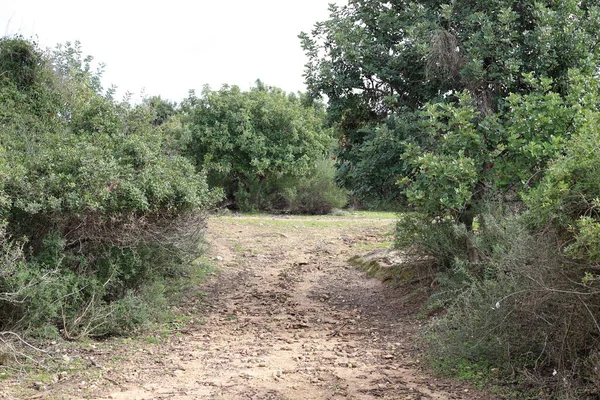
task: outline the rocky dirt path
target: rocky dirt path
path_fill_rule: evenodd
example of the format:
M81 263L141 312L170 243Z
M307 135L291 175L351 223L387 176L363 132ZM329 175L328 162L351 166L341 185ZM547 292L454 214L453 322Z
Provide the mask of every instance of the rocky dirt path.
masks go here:
M217 264L220 272L206 283L207 305L201 312L203 321L185 332L151 348L130 349L121 361L107 368L92 360L99 372L93 389L67 393L56 398L131 399L456 399L492 399L464 384L433 378L420 367L415 341L419 324L415 317L415 300L402 290L392 288L374 279L370 279L347 263L348 258L384 240L393 227L393 220L381 219L251 217L222 217L209 220L209 238L211 256Z

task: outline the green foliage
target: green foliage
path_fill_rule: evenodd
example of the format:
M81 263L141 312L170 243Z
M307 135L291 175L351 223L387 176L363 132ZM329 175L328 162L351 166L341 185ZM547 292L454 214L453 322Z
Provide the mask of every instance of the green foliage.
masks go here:
M269 209L262 202L274 204L275 200L262 199L261 196L277 196L282 191L294 189L293 185L302 177L312 173L314 164L328 154L332 144L330 135L322 126L322 108L317 104L308 105L302 97L287 94L279 89L266 86L259 81L256 87L245 93L237 87L224 86L218 92L205 88L199 98L192 94L182 105L185 114L182 120L180 137L188 154L195 159L198 167L207 173L212 186L223 187L228 198L239 207L248 208ZM282 210L286 208L283 204L273 208Z
M385 182L365 173L383 164L371 151L379 139L386 142L390 120L414 121L390 148L396 154L385 154L386 160L397 160L394 170L383 170L402 185L408 205L417 212L401 216L397 229L397 246L418 251L436 271L440 291L431 298L434 308L447 307L449 312L434 323L428 341L432 363L447 371L473 377L472 371L496 370L507 381L515 371L528 371L520 377L535 377L533 384L557 398L597 397L600 382L593 366L597 359L598 264L600 243L598 131L599 116L598 64L600 12L599 2L559 1L438 1L394 2L350 0L347 6L332 6L330 20L317 24L311 34L300 35L307 57L306 82L313 97L327 96L330 102L329 120L341 136L342 149L339 154L342 178L358 171L356 185L346 180L345 184L360 194L366 181ZM527 207L524 217L517 215Z
M464 261L467 257L464 244L468 237L465 228L454 224L452 220L446 219L438 219L432 222L430 217L424 214L414 213L401 213L396 226L395 239L395 246L398 248L413 251L423 255L431 257L432 262L445 269L451 268L458 259Z
M447 313L433 321L425 333L428 363L440 373L451 375L461 374L466 365L480 373L476 376L462 376L480 382L491 382L500 385L508 381L521 381L518 391L522 394L529 386L548 393L548 398L565 399L595 398L600 391L600 383L593 368L598 352L596 319L592 311L600 305L596 281L591 277L586 281L581 270L565 264L557 238L550 232L540 234L529 232L525 217L500 212L493 206L484 213L483 227L474 241L477 246L480 262L476 265L459 260L437 277L441 288L430 298L430 307L437 309L441 306L447 309Z
M536 183L550 160L560 153L571 134L578 114L579 102L571 102L572 92L564 98L549 90L550 81L531 78L532 92L527 94L511 94L506 100L504 113L480 115L474 99L466 93L460 94L457 104L439 103L428 106L424 116L426 129L420 143L408 145L402 159L414 168L414 172L405 176L401 181L406 185L406 192L409 202L432 215L450 215L457 219L474 208L491 189L500 191L510 196L515 190L524 189Z
M79 43L67 44L47 53L40 51L35 43L17 37L0 39L0 219L2 223L2 272L0 276L0 329L12 328L45 334L60 331L63 336L73 338L88 334L97 335L122 332L165 308L165 296L159 284L176 275L197 251L203 221L202 212L218 200L219 193L209 190L205 175L197 172L194 166L184 155L171 151L171 139L157 123L157 118L168 118L165 113L157 114L156 109L165 108L158 100L136 106L113 102L110 91L105 95L100 84L101 70L91 71L91 57L83 57ZM137 319L130 313L139 313Z
M406 194L409 202L433 215L444 215L448 213L456 217L461 214L470 202L478 180L483 171L485 160L480 159L486 154L481 152L482 139L478 134L475 123L477 112L473 103L468 95L462 94L457 106L441 103L430 105L426 110L427 137L432 145L429 151L416 144L408 146L403 156L404 160L415 170L412 177L405 176L402 181L408 184Z
M0 52L0 67L2 83L4 85L8 84L15 87L16 90L23 91L35 90L37 85L44 80L43 75L47 75L47 70L45 69L46 61L43 57L42 53L36 48L37 44L24 40L19 37L14 38L4 37L0 39L0 45L2 49Z
M327 159L318 161L311 172L305 176L301 177L295 187L295 194L291 200L291 204L290 211L295 214L327 214L336 208L341 208L345 206L347 202L347 191L334 184L335 170L333 163L330 159Z
M597 4L567 0L543 4L533 1L485 1L474 4L469 1L444 2L423 0L415 2L350 1L346 7L332 6L330 19L317 24L311 34L301 33L302 45L309 59L306 70L306 82L313 97L327 96L329 100L329 117L342 138L343 147L339 155L342 172L373 169L379 166L377 158L359 159L362 147L368 152L373 142L372 138L365 139L364 131L377 132L377 125L388 119L425 110L422 115L423 125L404 139L409 145L402 144L395 146L397 167L389 176L401 170L409 203L433 215L453 215L466 223L473 218L472 210L489 189L515 190L536 180L548 161L561 151L561 146L570 134L571 110L580 102L571 96L573 81L570 70L578 69L583 76L594 73L598 52L599 9ZM366 185L361 181L345 180L345 185L361 195Z
M406 152L407 142L418 136L420 129L420 121L417 113L407 113L400 116L393 116L387 119L384 124L372 126L372 129L366 128L361 129L355 134L362 135L361 139L356 136L352 142L343 136L341 140L338 161L338 181L345 187L351 188L353 197L360 203L373 208L396 208L404 204L405 200L402 187L396 182L409 172L409 166L398 156Z
M565 249L566 255L590 264L597 263L600 258L598 254L600 223L598 211L600 195L600 188L597 177L600 172L600 158L598 151L599 135L596 127L600 119L600 112L597 108L600 91L595 77L584 78L579 75L574 75L574 97L581 100L573 109L573 134L564 147L563 154L556 157L549 166L543 179L538 186L524 195L525 201L529 208L528 217L534 226L541 227L551 225L561 233L568 245Z
M170 117L176 115L176 103L168 101L163 99L159 96L148 97L144 102L153 114L154 116L152 123L156 126L161 125L167 122Z
M589 72L594 70L593 58L598 40L598 7L596 3L565 0L544 4L534 1L511 0L507 1L487 0L476 3L465 0L446 2L427 0L408 2L362 1L352 0L345 6L332 6L329 20L316 24L312 32L300 34L302 46L309 59L305 74L310 94L314 96L326 95L330 101L333 119L349 125L357 119L385 117L392 111L417 109L451 91L459 92L466 89L482 95L480 107L487 98L490 102L484 109L496 109L498 99L513 93L529 92L528 84L522 75L532 72L551 79L560 94L565 92L568 69L581 68Z
M428 362L439 373L457 376L482 384L496 384L502 386L509 382L519 381L518 391L521 397L529 386L549 394L548 398L594 398L600 390L600 382L593 368L598 352L596 338L598 329L594 312L600 305L593 253L597 247L597 226L585 217L578 233L566 248L560 245L566 234L574 234L570 229L561 233L557 226L546 225L542 232L530 231L531 221L537 210L532 208L526 215L517 214L501 196L484 198L471 232L449 218L432 220L424 214L402 214L397 225L396 244L410 256L413 251L429 262L425 265L433 269L437 289L430 298L428 307L431 312L447 311L431 321L424 332ZM575 257L585 263L565 257Z
M565 254L572 258L582 260L592 263L597 263L600 259L600 223L597 219L587 216L583 216L578 219L572 229L574 232L574 242L565 248ZM598 207L598 199L594 199L595 207Z
M261 210L278 213L307 214L327 214L335 208L340 208L346 205L347 199L347 194L345 190L337 186L334 181L335 169L331 160L319 160L307 175L301 176L293 176L273 175L265 179L251 181L248 190L244 187L239 189L235 195L240 209L244 211L257 211Z

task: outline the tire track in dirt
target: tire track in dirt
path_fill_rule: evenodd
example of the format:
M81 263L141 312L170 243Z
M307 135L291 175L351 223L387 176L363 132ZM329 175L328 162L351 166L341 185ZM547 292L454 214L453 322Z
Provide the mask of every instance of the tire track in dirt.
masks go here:
M410 302L404 292L367 277L347 264L347 258L361 251L359 246L377 244L392 227L392 220L307 219L252 217L210 219L208 239L212 245L211 255L218 260L220 273L205 285L208 299L203 323L185 335L175 337L150 352L138 352L121 365L104 373L109 384L97 395L85 397L100 399L304 399L490 399L467 385L431 377L420 367L415 341L419 325L415 318L415 304Z

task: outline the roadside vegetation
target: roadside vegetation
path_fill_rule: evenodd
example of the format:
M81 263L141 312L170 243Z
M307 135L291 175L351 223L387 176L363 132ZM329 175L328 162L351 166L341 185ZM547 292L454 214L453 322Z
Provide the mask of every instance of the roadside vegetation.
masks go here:
M216 92L206 87L199 98L193 92L181 105L180 123L174 129L180 139L183 152L194 161L198 169L206 171L210 185L223 188L229 208L245 211L267 211L277 213L316 214L326 214L334 208L342 208L346 203L346 193L334 183L335 168L330 157L334 143L331 131L324 128L325 109L321 103L309 100L305 95L287 94L280 89L267 86L258 80L255 87L245 93L236 87L225 86Z
M437 373L465 378L516 398L582 399L600 397L600 133L600 45L600 2L596 1L383 1L350 0L346 6L331 6L330 18L299 38L308 59L305 72L308 93L289 94L258 81L248 92L234 86L192 92L179 105L154 95L137 104L114 98L114 89L101 87L101 69L94 71L92 58L84 56L79 43L68 43L46 51L22 36L0 38L0 344L8 346L14 338L53 338L76 339L128 334L173 317L169 310L186 279L202 276L208 267L198 262L206 217L215 208L279 214L339 214L341 222L325 219L310 224L354 224L353 217L340 209L348 207L399 212L394 244L409 266L393 268L400 281L409 275L433 289L423 314L433 316L422 335L427 361Z
M0 332L17 331L28 336L73 339L126 333L160 319L168 312L169 282L187 274L188 262L197 257L206 212L220 199L220 191L209 188L204 174L182 155L171 151L171 139L156 120L156 110L149 104L134 105L113 100L111 89L105 91L100 85L101 71L91 70L91 58L83 57L79 44L68 44L43 52L34 42L18 37L0 38L0 218L1 252L0 289Z
M10 347L16 337L73 339L129 334L173 318L170 306L179 299L186 282L197 283L209 266L196 262L202 254L202 237L208 212L223 205L240 210L257 210L281 213L326 213L346 204L346 192L335 184L331 132L323 127L324 106L301 95L293 95L257 82L257 86L248 92L226 86L216 92L206 88L198 98L193 93L179 105L156 96L147 98L139 104L114 99L114 89L101 87L101 68L93 70L93 58L84 56L79 43L68 43L43 51L35 42L18 36L0 38L0 234L1 238L0 301L0 341Z
M347 6L331 8L331 17L300 37L308 59L306 78L310 96L329 98L328 121L339 135L338 176L357 201L372 205L393 204L405 210L397 225L396 246L407 255L419 254L419 264L436 288L428 305L429 314L439 314L423 332L429 363L436 371L486 384L507 385L517 398L594 399L600 392L600 378L598 374L600 298L598 268L600 242L598 129L600 94L598 83L598 53L600 13L599 2L458 1L374 2L350 1Z

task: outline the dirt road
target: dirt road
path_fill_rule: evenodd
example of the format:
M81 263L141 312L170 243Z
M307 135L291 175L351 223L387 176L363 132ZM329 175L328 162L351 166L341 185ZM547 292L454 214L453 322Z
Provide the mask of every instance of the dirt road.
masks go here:
M393 229L393 219L380 219L253 217L221 217L210 220L208 239L212 246L210 253L220 272L206 283L207 306L200 313L203 322L164 343L142 349L132 349L118 362L108 367L97 361L93 362L99 371L93 385L88 381L63 393L58 389L47 395L56 398L133 399L474 399L491 399L465 384L434 378L420 367L415 341L420 322L415 318L415 298L407 295L407 289L395 289L367 277L347 263L348 258L391 238L385 236Z

